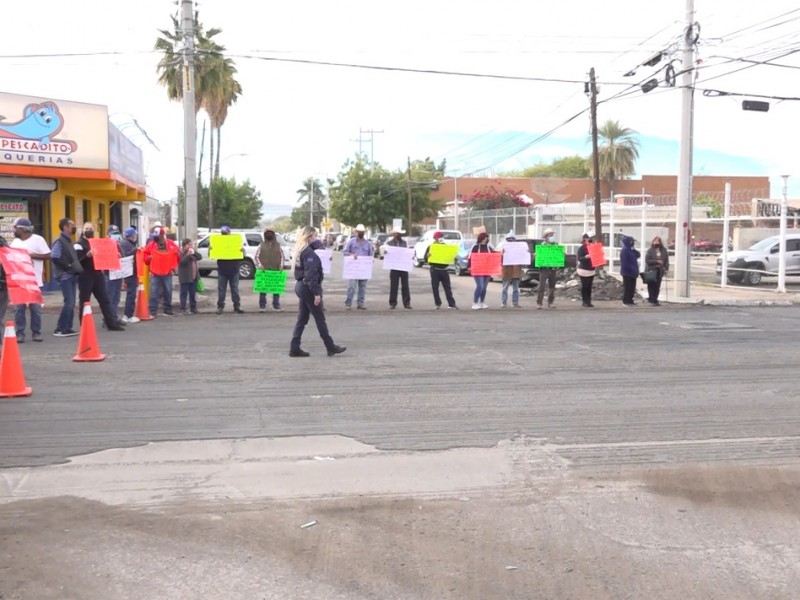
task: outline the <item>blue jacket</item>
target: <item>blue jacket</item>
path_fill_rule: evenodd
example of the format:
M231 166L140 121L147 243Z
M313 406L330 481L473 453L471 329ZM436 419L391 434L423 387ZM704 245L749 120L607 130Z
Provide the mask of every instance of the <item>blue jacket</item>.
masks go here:
M633 248L633 238L629 236L624 236L622 240L623 242L623 247L620 253L620 274L625 277L638 277L639 273L639 265L638 260L641 256L639 251Z
M301 253L295 263L294 274L295 280L302 281L315 296L322 296L322 282L324 278L321 261L319 257L311 246L307 246Z

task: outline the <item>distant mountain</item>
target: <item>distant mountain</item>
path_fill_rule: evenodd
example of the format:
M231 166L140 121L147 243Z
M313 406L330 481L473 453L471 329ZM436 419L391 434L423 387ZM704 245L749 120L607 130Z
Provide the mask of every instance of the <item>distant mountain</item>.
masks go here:
M262 219L269 220L284 216L290 216L295 205L287 204L274 204L262 203Z

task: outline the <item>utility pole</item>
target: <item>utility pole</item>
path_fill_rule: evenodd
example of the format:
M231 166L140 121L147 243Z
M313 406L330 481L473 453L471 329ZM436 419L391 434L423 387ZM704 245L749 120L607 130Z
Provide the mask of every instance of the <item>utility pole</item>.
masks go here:
M185 236L190 239L195 240L197 236L198 202L196 168L196 128L194 66L194 19L193 0L181 0L182 16L182 32L184 37L183 52L183 67L182 71L183 89L182 94L184 118L184 168L185 204Z
M384 133L384 130L364 130L360 129L359 134L359 140L361 140L361 135L365 133L370 134L370 162L373 167L375 163L374 158L374 133Z
M412 198L411 175L411 163L409 155L407 166L407 190L408 212L408 235L412 235Z
M602 221L601 198L600 175L598 145L597 110L597 90L595 74L595 69L592 67L589 74L590 79L587 92L590 98L591 137L592 139L592 166L594 182L595 241L602 240Z
M788 184L789 175L782 175L783 182L782 191L782 196L780 206L779 264L777 292L786 293L786 270L787 248L786 244L787 222Z
M694 64L694 49L696 42L694 30L694 0L686 0L685 28L683 39L682 73L681 77L682 95L680 156L677 197L677 209L675 231L675 294L679 297L690 298L690 283L689 278L691 253L692 177L693 129ZM727 239L722 242L727 244Z
M309 226L313 228L314 227L313 222L313 215L314 193L314 189L315 189L313 176L310 180L310 184L309 207Z

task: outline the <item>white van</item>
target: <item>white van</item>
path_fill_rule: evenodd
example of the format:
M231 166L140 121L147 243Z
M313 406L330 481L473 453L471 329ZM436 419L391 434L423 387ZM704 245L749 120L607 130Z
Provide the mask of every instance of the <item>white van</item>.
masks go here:
M256 230L232 230L231 235L238 235L242 237L242 242L245 249L246 257L242 260L239 271L241 279L253 279L255 275L255 255L258 247L263 240L263 232ZM202 257L198 264L199 271L201 276L206 276L217 269L217 260L209 258L210 234L207 234L196 243L196 248ZM276 233L276 238L281 245L284 253L284 268L291 268L291 252L292 248L285 240L281 234Z
M429 246L434 240L433 236L436 231L439 231L443 234L442 239L445 243L458 245L463 238L462 233L456 230L427 230L424 234L414 246L414 265L421 268L424 263L424 257Z

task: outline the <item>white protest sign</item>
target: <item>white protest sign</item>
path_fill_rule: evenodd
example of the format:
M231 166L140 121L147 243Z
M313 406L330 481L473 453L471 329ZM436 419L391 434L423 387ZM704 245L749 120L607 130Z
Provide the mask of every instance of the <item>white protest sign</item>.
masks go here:
M331 274L331 265L333 254L333 249L319 249L314 251L319 257L321 261L323 274Z
M367 280L372 278L373 257L369 256L363 256L355 257L351 255L344 256L343 275L343 279L348 280L354 279L359 280Z
M134 256L129 256L121 259L121 270L109 270L109 280L116 280L129 277L133 275L134 261Z
M414 268L413 263L414 249L402 247L386 246L385 251L383 265L383 270L396 270L400 271L411 272Z
M531 265L531 256L527 242L509 242L503 245L503 265L523 265L527 266Z

